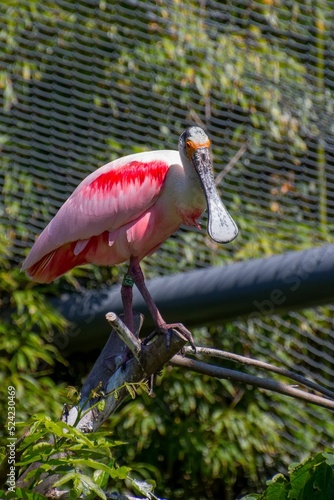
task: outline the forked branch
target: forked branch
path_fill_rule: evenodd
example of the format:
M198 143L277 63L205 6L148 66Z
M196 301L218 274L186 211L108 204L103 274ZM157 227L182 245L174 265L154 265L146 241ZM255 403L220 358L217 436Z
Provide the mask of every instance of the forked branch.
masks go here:
M240 384L248 385L275 392L309 402L329 409L334 410L334 400L330 400L316 395L276 381L276 380L254 376L235 370L219 367L177 355L176 354L171 361L172 366L182 367L196 372L218 378L230 380Z
M163 336L158 336L146 345L140 342L139 335L143 320L142 316L138 314L134 317L135 321L136 335L132 334L120 319L113 313L108 313L106 318L112 326L113 330L107 343L88 377L81 391L81 400L78 406L71 409L63 418L68 424L75 425L84 432L90 432L98 429L103 422L115 411L128 395L127 384L140 382L161 370L169 360L172 365L185 368L215 377L228 379L237 383L245 384L297 398L330 409L334 410L334 392L289 370L261 361L214 349L198 346L196 355L202 354L212 357L224 358L279 374L297 382L300 386L307 387L317 394L276 381L275 379L255 376L242 372L213 365L176 355L185 344L185 339L174 332L171 337L170 347ZM105 403L103 410L97 408L96 403L101 399L105 399ZM184 353L194 355L192 348L184 347ZM101 395L91 396L98 386Z

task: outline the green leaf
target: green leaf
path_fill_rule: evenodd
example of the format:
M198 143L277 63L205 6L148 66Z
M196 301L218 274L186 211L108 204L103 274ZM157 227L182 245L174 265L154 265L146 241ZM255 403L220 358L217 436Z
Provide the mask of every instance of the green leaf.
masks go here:
M131 481L135 491L140 494L145 495L145 497L151 500L151 499L155 499L157 498L153 493L154 488L157 484L155 482L150 480L144 481L140 481L136 479L131 479Z
M78 458L80 459L71 459L71 463L72 463L74 467L82 466L84 467L88 467L106 472L112 475L115 470L107 465L104 464L100 462L95 461L91 459L84 459Z
M122 466L112 470L111 477L114 479L119 479L123 480L127 478L131 470L131 468L126 466Z
M71 471L63 476L63 477L54 483L54 486L57 487L63 485L80 475L75 471L71 470L73 471Z
M20 488L16 488L14 493L10 492L4 493L4 492L0 490L0 498L12 499L12 498L16 500L18 499L27 500L46 500L46 498L48 498L43 495L24 489Z
M307 487L309 484L309 489L313 494L315 499L323 500L328 499L334 499L334 471L325 461L316 467L307 484L303 492L304 496L307 494Z
M290 494L291 498L300 498L301 493L303 492L306 487L309 491L308 479L312 477L315 471L315 467L325 460L321 453L313 457L306 460L302 463L293 468L290 476L291 490ZM314 493L312 490L312 494Z
M279 482L269 485L267 489L261 497L260 496L261 500L288 500L289 496L286 484Z
M20 443L19 450L22 451L32 444L36 443L36 441L41 440L39 439L45 438L45 433L44 431L34 432L32 428L30 431L32 433L30 434L24 438L24 440Z
M71 438L74 439L80 443L84 444L90 448L94 447L92 440L79 430L61 421L55 422L49 421L44 423L48 430L57 436L62 438L66 437L67 439Z
M136 392L132 384L126 383L124 385L125 387L132 399L135 399L136 397Z
M96 484L94 482L89 476L83 474L79 474L78 478L87 488L91 490L103 500L107 500L106 496L102 489Z
M73 489L76 496L74 497L78 499L83 492L83 489L84 491L83 485L79 477L75 477L73 481ZM70 495L72 492L71 490Z
M328 453L324 452L323 455L326 460L326 463L332 467L334 467L334 453Z
M106 400L104 399L102 399L98 402L97 407L100 412L104 410L106 405Z
M93 474L93 479L96 484L102 488L103 488L107 485L110 474L101 470L95 470Z

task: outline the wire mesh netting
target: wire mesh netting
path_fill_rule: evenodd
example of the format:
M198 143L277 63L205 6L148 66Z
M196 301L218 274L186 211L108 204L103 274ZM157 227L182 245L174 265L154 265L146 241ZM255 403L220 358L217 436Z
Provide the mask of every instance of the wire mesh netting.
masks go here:
M1 169L0 222L2 230L10 237L14 251L14 265L19 265L37 235L80 181L96 168L120 156L146 150L177 149L178 135L190 124L203 125L212 139L214 163L223 200L240 228L240 235L231 245L221 246L209 241L205 231L205 216L202 230L182 229L143 265L148 276L161 275L309 247L331 240L331 231L334 221L334 1L210 1L195 2L131 0L118 3L106 0L42 2L29 0L17 2L2 2L0 9L0 43L2 58L0 77L1 116L0 121ZM334 368L333 337L333 306L250 321L238 321L233 326L248 345L252 356L285 365L319 381L329 387ZM319 444L329 444L334 436L333 425L320 426ZM287 449L297 441L296 429L301 422L296 408L296 428L285 428ZM284 422L284 415L279 413L278 399L270 399L271 410ZM320 423L324 412L310 407L309 411ZM314 441L309 443L310 452L315 446Z

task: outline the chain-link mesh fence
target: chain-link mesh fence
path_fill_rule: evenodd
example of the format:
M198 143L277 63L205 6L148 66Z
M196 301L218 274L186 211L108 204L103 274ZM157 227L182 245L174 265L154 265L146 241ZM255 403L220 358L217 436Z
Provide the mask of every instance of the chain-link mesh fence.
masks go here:
M1 2L0 43L2 57L0 79L1 118L0 123L1 166L0 225L13 241L16 266L20 263L36 236L80 181L97 167L117 157L148 149L177 149L178 136L187 125L196 123L206 128L212 140L214 161L223 200L240 228L240 236L231 245L221 246L209 241L204 230L187 230L183 228L144 264L147 276L166 274L309 247L329 241L334 220L334 23L334 1L210 1L193 2L132 0L118 3L106 0L42 2L27 0L19 2ZM333 337L333 306L256 320L238 321L234 325L252 355L293 368L329 387L334 368ZM301 422L296 402L296 426L284 429L287 449L295 445ZM334 436L333 425L319 426L319 443L330 443ZM270 399L271 410L284 422L276 399ZM310 408L309 412L319 423L324 417L323 411ZM317 447L309 443L310 452Z

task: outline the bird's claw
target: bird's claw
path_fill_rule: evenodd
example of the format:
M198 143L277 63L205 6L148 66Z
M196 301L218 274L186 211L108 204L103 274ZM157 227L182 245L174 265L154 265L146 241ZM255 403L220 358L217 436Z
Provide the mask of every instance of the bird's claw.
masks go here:
M158 330L166 335L167 350L168 348L169 350L170 344L171 334L173 330L176 334L183 336L181 337L183 337L187 340L194 351L195 352L196 352L196 348L191 332L181 323L174 323L170 324L166 324L160 325Z
M196 348L191 332L186 328L185 328L183 324L179 323L165 324L165 323L160 325L149 335L143 339L142 344L146 345L158 334L163 334L166 338L166 342L167 350L169 350L170 346L172 330L173 332L187 340L195 353L196 352Z

